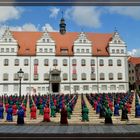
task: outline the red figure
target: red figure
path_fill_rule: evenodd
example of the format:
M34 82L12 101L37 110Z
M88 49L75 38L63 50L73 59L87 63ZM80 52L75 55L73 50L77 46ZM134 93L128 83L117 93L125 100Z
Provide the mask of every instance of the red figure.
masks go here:
M15 103L14 104L12 107L13 111L13 115L17 115L17 107Z
M9 105L7 102L5 106L5 111L7 112Z
M44 109L44 121L50 122L50 110L48 106L47 105Z
M35 106L36 105L32 105L31 110L31 119L36 119L36 112L37 110Z

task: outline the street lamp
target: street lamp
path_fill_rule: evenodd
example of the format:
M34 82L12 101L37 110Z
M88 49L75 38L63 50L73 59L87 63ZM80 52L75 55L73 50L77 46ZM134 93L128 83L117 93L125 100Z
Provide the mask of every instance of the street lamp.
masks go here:
M21 97L21 80L23 77L24 73L20 67L20 70L17 72L20 84L19 96Z

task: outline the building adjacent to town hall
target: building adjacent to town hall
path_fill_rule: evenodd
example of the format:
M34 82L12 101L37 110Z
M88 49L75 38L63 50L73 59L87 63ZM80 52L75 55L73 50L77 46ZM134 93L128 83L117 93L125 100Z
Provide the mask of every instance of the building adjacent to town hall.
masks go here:
M43 32L23 32L11 31L7 28L4 33L0 40L0 90L1 94L19 94L19 83L18 72L21 67L24 75L21 81L21 94L31 94L62 93L70 94L77 93L97 93L128 92L128 72L127 51L127 47L125 42L121 38L118 32L116 31L112 33L104 33L70 32L66 32L66 25L64 20L62 17L60 24L60 32L48 32L47 29Z

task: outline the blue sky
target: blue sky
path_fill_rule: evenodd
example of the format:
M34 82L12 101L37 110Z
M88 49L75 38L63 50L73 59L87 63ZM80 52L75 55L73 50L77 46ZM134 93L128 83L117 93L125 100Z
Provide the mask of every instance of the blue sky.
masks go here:
M140 56L140 7L137 6L133 7L123 6L119 7L115 6L111 7L103 6L97 7L93 6L81 7L76 6L72 7L68 6L36 6L14 7L9 7L5 6L7 7L0 7L0 34L2 34L4 29L5 29L5 26L9 26L11 30L17 30L22 31L20 30L29 31L42 31L45 27L50 31L58 31L59 29L59 22L61 18L62 14L61 11L63 11L65 20L67 25L67 31L74 32L79 32L82 30L85 32L90 32L109 33L113 32L116 26L120 35L127 44L128 48L129 54L136 56Z

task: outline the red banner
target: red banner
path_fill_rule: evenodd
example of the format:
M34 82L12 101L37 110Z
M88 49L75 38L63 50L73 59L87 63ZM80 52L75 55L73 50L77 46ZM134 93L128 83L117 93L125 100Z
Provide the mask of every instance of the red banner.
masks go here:
M34 67L34 75L37 75L38 73L38 68L37 70L38 66L38 65L35 64Z

